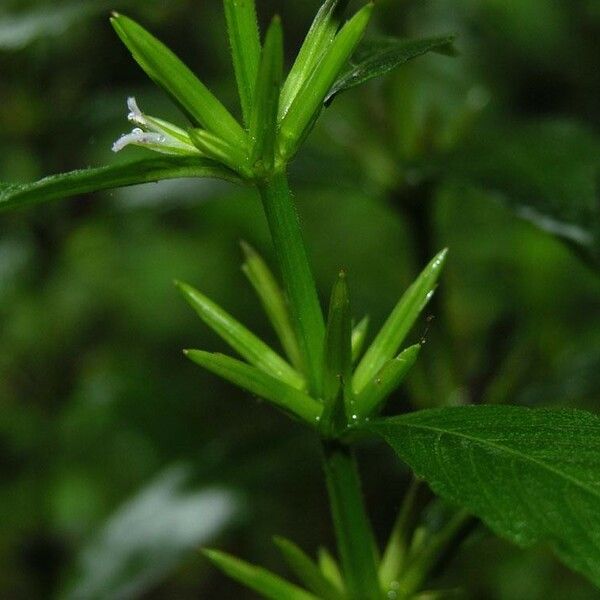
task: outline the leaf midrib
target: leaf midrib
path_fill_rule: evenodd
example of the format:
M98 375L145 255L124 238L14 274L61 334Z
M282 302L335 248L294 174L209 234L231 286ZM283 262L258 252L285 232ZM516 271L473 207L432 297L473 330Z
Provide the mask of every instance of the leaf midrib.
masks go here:
M516 456L527 462L531 462L539 467L565 479L585 491L600 499L600 491L590 487L584 482L551 466L548 464L509 447L482 439L460 432L447 430L432 426L401 423L405 427L410 427L425 430L456 437L466 439L485 447L485 445Z

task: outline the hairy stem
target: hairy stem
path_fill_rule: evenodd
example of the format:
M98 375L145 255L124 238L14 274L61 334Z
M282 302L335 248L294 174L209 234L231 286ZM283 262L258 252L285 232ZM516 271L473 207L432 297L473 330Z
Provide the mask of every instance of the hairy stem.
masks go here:
M260 183L258 187L271 234L277 260L295 323L299 343L309 378L311 391L318 397L320 393L321 383L321 366L325 329L323 316L301 231L298 217L285 173L274 173L268 180Z
M355 459L351 449L336 442L325 442L323 446L324 467L337 542L349 598L353 600L381 600L382 594L379 584L376 563L376 547L371 527L366 512L362 496L360 480Z

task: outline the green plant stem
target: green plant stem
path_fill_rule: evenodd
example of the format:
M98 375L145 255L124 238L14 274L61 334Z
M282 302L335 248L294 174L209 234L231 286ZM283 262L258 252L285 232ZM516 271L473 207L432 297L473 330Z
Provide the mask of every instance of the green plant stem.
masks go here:
M307 368L311 391L318 398L320 394L322 358L325 330L324 320L306 250L303 240L298 217L285 173L277 171L267 179L259 183L258 187L271 234L276 256L290 305L291 312L294 319L301 351Z
M354 454L350 448L337 442L323 442L324 467L330 503L339 552L347 588L348 596L351 600L381 600L382 594L379 584L376 562L376 545L363 501L360 481Z

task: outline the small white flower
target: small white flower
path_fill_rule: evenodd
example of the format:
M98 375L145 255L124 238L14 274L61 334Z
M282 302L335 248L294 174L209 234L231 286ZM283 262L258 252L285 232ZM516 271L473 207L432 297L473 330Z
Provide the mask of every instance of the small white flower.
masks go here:
M185 131L170 123L146 115L140 110L134 97L128 97L127 106L129 110L128 120L136 126L131 133L122 135L112 146L113 152L118 152L130 145L142 146L157 152L174 155L199 155L200 151L195 147Z

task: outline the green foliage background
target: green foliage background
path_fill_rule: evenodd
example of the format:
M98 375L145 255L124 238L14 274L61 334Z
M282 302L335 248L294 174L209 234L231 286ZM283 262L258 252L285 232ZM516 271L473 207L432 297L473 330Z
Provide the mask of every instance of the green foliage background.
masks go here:
M284 534L314 554L319 543L334 548L316 444L308 432L182 359L181 347L222 348L222 343L202 326L172 287L173 278L190 281L272 342L274 337L240 269L239 239L248 239L269 257L270 244L258 201L252 193L207 181L174 181L89 196L0 216L0 596L10 598L244 598L244 593L208 566L196 549L207 542L281 571L270 536ZM383 35L458 35L459 58L428 57L404 67L393 76L335 100L297 162L291 176L323 300L339 267L347 268L356 317L369 313L376 328L425 261L445 245L451 252L420 365L393 403L396 410L484 401L585 408L597 413L600 403L600 283L597 266L598 173L580 169L599 154L600 96L600 13L594 0L380 1L376 26ZM125 98L133 94L148 113L180 119L166 98L148 83L114 35L106 19L110 8L129 13L162 38L232 106L236 103L221 3L189 0L67 3L6 0L0 10L0 181L30 181L50 173L131 158L111 155L110 144L126 129ZM599 593L556 562L545 548L523 552L483 532L471 537L439 576L439 585L464 588L469 599L594 598ZM361 452L367 499L378 533L389 531L409 475L387 450L373 444ZM534 207L547 198L571 216L583 202L581 228L592 241L585 249L553 224L533 220L569 240L568 245L515 216L508 205L520 195ZM317 7L317 2L258 1L264 23L275 11L282 14L290 57ZM577 136L569 146L546 132L549 120ZM551 168L539 168L536 151L552 146Z

